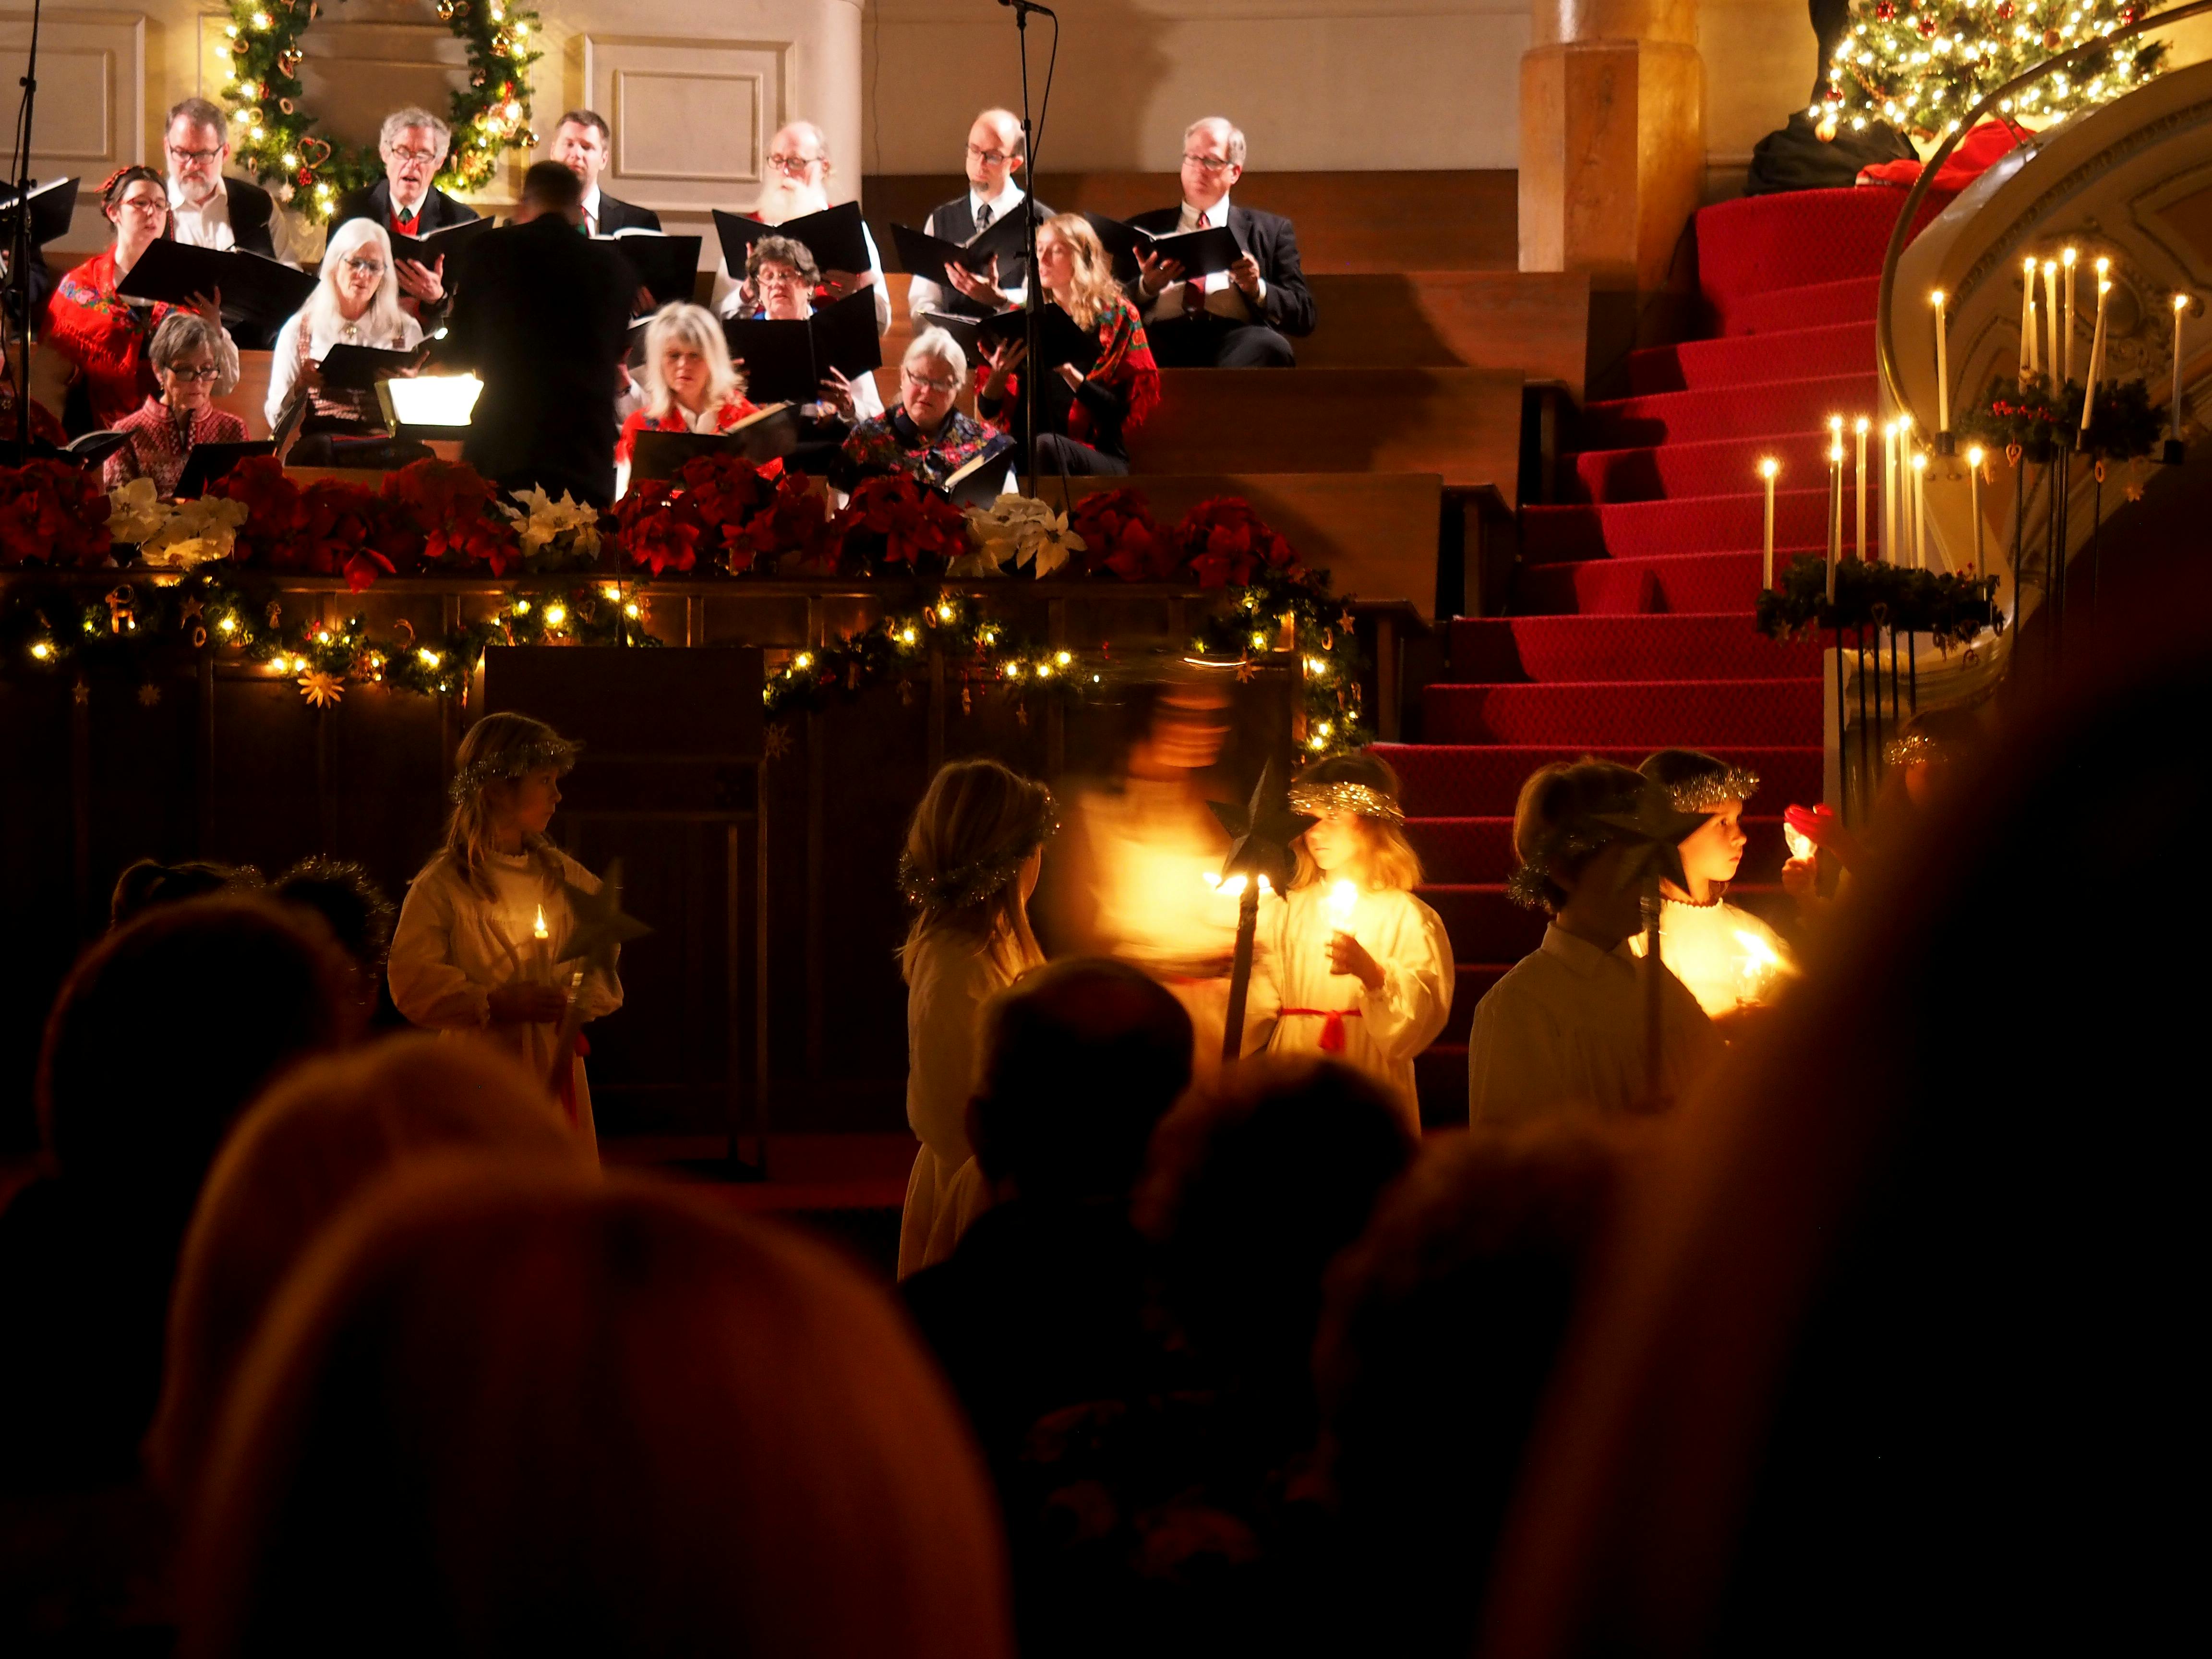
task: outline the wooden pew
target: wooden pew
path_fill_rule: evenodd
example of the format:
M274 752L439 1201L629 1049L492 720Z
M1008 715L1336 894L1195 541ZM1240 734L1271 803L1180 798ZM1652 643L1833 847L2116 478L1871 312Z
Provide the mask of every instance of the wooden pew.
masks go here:
M1425 620L1433 617L1437 582L1437 547L1443 508L1443 481L1436 473L1294 473L1153 475L1139 478L1091 477L1039 479L1036 493L1056 505L1126 487L1139 490L1159 520L1171 523L1200 502L1220 495L1240 495L1293 546L1303 563L1329 572L1333 590L1377 605L1403 601Z
M271 434L264 410L270 378L272 353L265 351L240 351L240 382L232 392L215 397L215 406L240 417L245 422L249 441L265 440Z
M1233 199L1240 205L1283 215L1293 220L1306 273L1383 274L1410 270L1515 270L1518 261L1517 182L1512 170L1250 173L1237 185ZM1179 201L1180 185L1176 174L1111 172L1061 173L1047 171L1038 179L1041 199L1060 210L1098 212L1121 218ZM960 175L876 174L862 180L862 202L879 249L889 251L892 221L919 228L927 212L965 187Z
M1516 510L1522 376L1513 371L1465 368L1165 370L1160 408L1128 438L1133 471L1138 474L1427 472L1440 475L1444 490L1458 495L1490 494L1508 511Z

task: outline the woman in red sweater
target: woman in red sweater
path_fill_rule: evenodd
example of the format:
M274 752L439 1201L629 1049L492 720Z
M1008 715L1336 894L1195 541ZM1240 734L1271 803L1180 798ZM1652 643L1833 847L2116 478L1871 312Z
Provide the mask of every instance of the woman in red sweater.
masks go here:
M84 381L94 424L105 428L137 410L160 392L149 349L153 335L165 318L185 307L123 299L117 288L150 245L166 235L170 218L167 185L160 173L134 165L113 173L100 191L103 213L116 228L116 243L64 276L49 302L46 319L46 341L76 366ZM234 390L239 380L238 350L222 325L219 295L193 296L189 308L205 319L217 344L216 395Z

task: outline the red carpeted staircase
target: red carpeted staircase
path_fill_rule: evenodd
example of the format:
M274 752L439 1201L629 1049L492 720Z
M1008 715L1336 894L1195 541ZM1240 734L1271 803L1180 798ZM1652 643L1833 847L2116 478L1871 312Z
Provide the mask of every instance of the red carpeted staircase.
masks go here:
M1819 800L1822 787L1820 655L1814 644L1775 645L1753 631L1762 517L1756 460L1773 454L1784 465L1777 501L1777 562L1825 545L1826 416L1875 413L1877 273L1903 192L1870 188L1763 197L1725 204L1698 215L1698 268L1712 337L1632 355L1627 398L1586 408L1561 504L1523 509L1522 568L1509 616L1452 622L1447 682L1425 689L1424 743L1382 749L1403 777L1411 833L1429 871L1424 896L1445 919L1459 966L1455 1010L1443 1037L1419 1063L1424 1117L1432 1126L1465 1121L1465 1043L1474 1006L1501 973L1540 939L1543 919L1507 901L1511 815L1522 781L1541 763L1591 754L1632 765L1658 746L1698 746L1758 770L1765 782L1746 822L1752 840L1740 883L1771 888L1783 858L1779 816L1784 805Z

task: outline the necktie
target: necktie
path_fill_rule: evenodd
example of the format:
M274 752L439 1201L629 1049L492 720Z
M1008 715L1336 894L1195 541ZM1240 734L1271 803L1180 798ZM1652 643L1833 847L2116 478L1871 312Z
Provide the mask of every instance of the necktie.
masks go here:
M1182 314L1187 318L1199 318L1206 313L1206 277L1193 276L1186 280L1182 299ZM1190 228L1194 230L1205 228L1207 223L1202 214Z
M412 210L398 210L395 216L395 222L401 234L413 235L419 214Z
M975 228L978 234L988 227L994 216L992 209L988 204L984 204L979 207L975 216Z

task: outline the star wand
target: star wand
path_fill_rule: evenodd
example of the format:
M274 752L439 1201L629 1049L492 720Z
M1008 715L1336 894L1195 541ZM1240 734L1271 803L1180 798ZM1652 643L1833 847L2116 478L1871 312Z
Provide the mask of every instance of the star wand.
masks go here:
M651 933L652 927L622 910L622 865L618 858L610 863L598 892L591 892L564 881L562 886L575 922L565 943L564 960L582 962L569 975L567 1006L556 1036L554 1058L547 1080L549 1089L560 1100L570 1098L574 1051L583 1018L577 994L586 972L598 968L611 976L621 944Z
M1269 761L1248 804L1208 802L1209 808L1233 839L1221 871L1224 888L1233 888L1239 895L1238 923L1223 1038L1223 1060L1240 1060L1261 885L1270 882L1277 891L1286 891L1297 867L1291 843L1316 820L1289 809L1275 762Z

